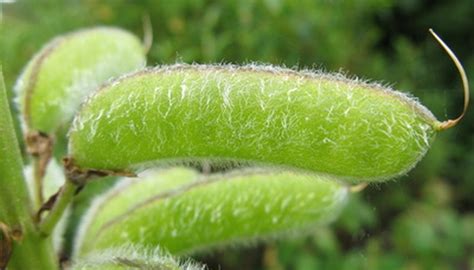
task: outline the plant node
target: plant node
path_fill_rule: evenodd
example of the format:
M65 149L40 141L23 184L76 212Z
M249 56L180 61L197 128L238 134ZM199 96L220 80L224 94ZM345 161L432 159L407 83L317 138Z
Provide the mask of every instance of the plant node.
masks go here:
M70 157L64 157L63 160L66 175L68 179L78 186L83 186L89 180L95 178L109 176L119 176L132 177L136 177L137 175L131 172L123 171L101 170L80 168L74 164L74 159Z
M27 148L28 153L33 156L34 161L34 177L36 197L39 206L44 202L43 193L43 179L46 173L46 169L49 162L52 156L54 141L54 139L47 134L39 131L30 131L25 135L25 140Z

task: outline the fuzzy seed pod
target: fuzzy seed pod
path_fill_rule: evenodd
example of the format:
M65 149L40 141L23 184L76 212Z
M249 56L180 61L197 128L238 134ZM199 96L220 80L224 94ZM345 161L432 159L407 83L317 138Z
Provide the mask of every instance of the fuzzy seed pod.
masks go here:
M267 166L287 167L328 174L354 182L363 181L381 181L406 173L422 158L430 146L441 123L436 120L432 113L414 99L404 94L376 84L371 84L355 79L349 79L339 74L332 75L310 71L297 71L269 66L250 65L241 67L225 65L219 66L177 64L141 71L124 77L113 82L96 92L80 110L70 131L69 154L76 170L87 174L87 170L130 171L135 172L154 165L205 160L216 163L241 162Z
M152 248L134 245L125 245L122 246L98 252L93 252L87 257L76 262L68 269L73 270L122 270L137 269L182 270L205 270L209 268L198 264L189 260L185 261L181 261L175 258L156 247Z
M139 40L133 35L121 29L108 27L96 27L75 32L55 38L41 49L26 66L18 79L15 87L18 94L18 101L22 114L25 129L30 132L37 131L48 134L52 134L61 126L66 124L70 120L80 104L91 91L110 78L143 67L145 63L145 52Z
M311 230L315 226L329 222L336 218L345 204L348 193L348 187L335 179L326 176L299 174L291 172L245 171L235 171L231 173L207 176L203 175L199 178L178 176L175 168L174 176L169 174L164 176L155 173L137 181L126 179L96 201L85 216L77 239L76 256L80 257L88 253L121 245L125 243L146 246L159 246L173 254L187 254L197 251L204 251L216 246L235 244L248 244L258 240L272 238L290 233L299 233ZM182 185L176 185L178 180Z

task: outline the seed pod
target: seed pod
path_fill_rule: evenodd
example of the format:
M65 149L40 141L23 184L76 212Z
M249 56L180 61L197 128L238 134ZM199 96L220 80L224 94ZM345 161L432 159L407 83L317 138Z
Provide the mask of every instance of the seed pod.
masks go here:
M158 248L154 247L154 248L131 245L125 245L118 247L98 252L94 252L85 258L75 262L69 269L72 270L116 270L139 269L181 270L205 270L209 268L198 264L189 260L181 261L164 252Z
M48 134L52 134L62 125L66 124L70 120L80 104L87 95L99 85L112 77L143 67L145 63L145 52L139 40L131 34L120 29L107 27L98 27L79 31L55 38L41 49L27 65L18 80L15 87L18 94L18 101L22 112L25 128L30 132L37 131Z
M159 246L174 254L190 253L199 250L206 250L217 245L247 243L291 232L295 233L308 230L319 224L326 223L334 219L345 204L348 192L347 186L330 177L316 175L296 174L292 172L254 171L233 172L229 174L205 176L173 189L159 188L171 183L176 183L179 177L163 177L158 174L153 174L138 181L125 180L93 204L81 226L80 233L77 239L76 255L79 255L128 243L146 246Z
M378 85L348 79L339 74L331 75L308 71L296 71L268 66L216 66L179 64L141 71L118 80L102 88L84 105L76 117L70 132L69 150L70 158L77 170L138 171L151 165L171 163L182 160L190 161L208 160L212 162L241 161L264 165L288 167L329 174L353 181L380 181L405 173L417 163L427 151L441 123L422 105L406 95Z

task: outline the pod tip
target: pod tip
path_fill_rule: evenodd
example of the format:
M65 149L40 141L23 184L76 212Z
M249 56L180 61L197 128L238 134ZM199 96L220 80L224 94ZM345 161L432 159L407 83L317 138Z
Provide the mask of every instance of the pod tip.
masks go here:
M349 188L349 191L352 193L358 193L364 190L368 185L368 183L366 182L362 182L364 183L361 183L354 185Z
M462 81L464 94L464 104L462 113L458 117L454 119L449 119L440 123L440 125L436 128L441 131L448 129L457 125L461 121L465 114L468 108L469 104L469 85L466 73L462 65L456 56L453 52L444 42L433 30L432 28L428 28L430 33L445 51L449 56L457 68L459 72Z
M150 50L153 42L153 29L151 21L149 14L144 14L142 18L143 28L144 35L143 38L143 48L146 55Z

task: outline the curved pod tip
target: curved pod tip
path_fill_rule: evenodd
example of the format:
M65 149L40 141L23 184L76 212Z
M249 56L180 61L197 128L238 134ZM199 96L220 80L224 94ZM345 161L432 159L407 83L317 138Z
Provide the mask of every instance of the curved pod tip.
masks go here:
M469 106L469 101L470 95L468 78L462 65L455 54L435 32L430 28L429 31L430 33L445 51L451 59L455 65L459 72L462 81L464 97L463 111L457 118L453 119L449 119L440 123L437 129L441 131L448 129L457 125L463 118L466 113Z

